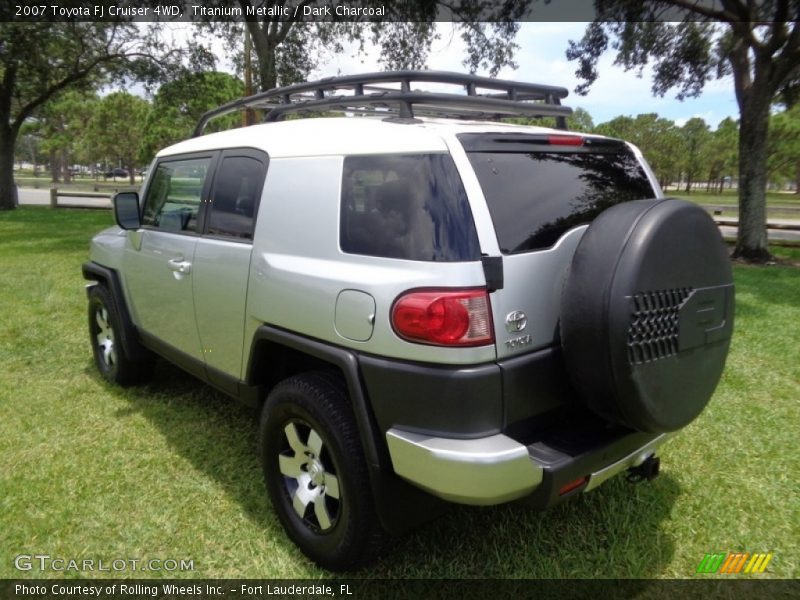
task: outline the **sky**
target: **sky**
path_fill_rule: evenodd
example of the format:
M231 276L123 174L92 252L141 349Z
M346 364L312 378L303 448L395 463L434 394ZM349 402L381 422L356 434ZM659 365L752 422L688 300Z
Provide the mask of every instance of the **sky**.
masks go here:
M565 87L569 90L569 95L562 103L573 108L579 107L588 111L597 125L621 115L635 116L644 113L655 112L681 126L691 117L702 117L713 129L726 117L738 118L738 109L730 76L707 83L700 97L678 101L674 90L661 97L653 96L651 72L647 67L641 76L613 64L614 52L606 52L600 59L599 76L586 96L579 96L573 91L580 81L574 74L578 63L567 61L565 54L569 40L579 41L588 23L576 22L538 22L521 24L515 41L519 47L515 56L516 68L504 68L497 77ZM310 79L339 75L363 73L381 70L379 49L367 43L365 53L357 55L355 45L345 49L344 53L330 57L310 74ZM433 43L427 65L428 69L465 72L462 62L466 55L464 45L451 23L439 23L440 39ZM218 69L232 70L223 53L221 43L213 43L219 58ZM188 35L189 29L184 25L178 33L179 37ZM480 70L477 75L489 75Z
M599 71L600 75L587 96L579 96L573 92L580 81L574 74L578 63L567 61L565 54L569 40L577 41L582 37L586 23L545 22L541 23L522 23L516 41L520 47L515 55L516 69L504 68L497 77L566 87L570 93L562 103L573 108L580 107L588 111L596 125L621 115L635 116L643 113L654 112L681 125L693 117L702 117L713 129L726 117L738 118L738 109L730 77L709 82L700 97L681 101L675 98L675 91L662 97L653 96L649 68L639 78L635 71L625 72L623 68L613 65L614 52L607 52L600 60ZM466 55L461 39L450 23L440 23L439 27L441 39L434 43L428 61L428 68L438 70L464 71L463 60ZM335 57L312 73L312 78L380 70L378 49L368 47L365 55L353 56L351 51ZM489 75L479 71L477 75Z

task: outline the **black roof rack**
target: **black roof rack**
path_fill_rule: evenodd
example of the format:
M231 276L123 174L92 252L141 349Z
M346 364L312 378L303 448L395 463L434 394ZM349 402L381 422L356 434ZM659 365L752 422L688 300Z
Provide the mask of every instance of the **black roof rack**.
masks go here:
M558 128L566 129L566 118L573 110L560 104L560 100L569 94L565 88L441 71L414 71L406 70L324 78L320 80L277 88L225 104L202 115L194 131L193 137L202 135L207 124L211 119L245 109L258 109L266 111L264 122L277 121L289 113L323 111L338 111L356 114L383 115L394 120L413 122L415 116L434 116L450 118L493 120L517 116L555 116ZM461 87L460 93L418 91L411 88L414 82L441 84Z

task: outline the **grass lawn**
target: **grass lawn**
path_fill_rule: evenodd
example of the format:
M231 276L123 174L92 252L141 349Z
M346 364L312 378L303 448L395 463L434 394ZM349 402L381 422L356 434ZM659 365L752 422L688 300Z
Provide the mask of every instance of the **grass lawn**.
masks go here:
M239 577L322 577L328 575L305 559L284 534L265 499L255 448L255 415L166 364L159 364L155 380L145 387L124 390L105 384L94 371L86 328L86 300L80 270L92 234L113 221L109 212L24 207L0 214L0 572L0 578L61 574L15 571L13 558L19 554L47 554L53 557L102 559L131 558L192 559L195 571L168 573L121 572L118 576ZM800 267L735 267L737 298L736 334L725 375L707 411L662 450L662 476L652 483L633 486L618 478L571 502L541 514L513 505L482 509L454 506L448 515L393 542L389 553L358 577L507 578L657 578L692 577L704 554L738 551L775 553L765 577L799 577L800 555ZM800 261L800 250L778 250L785 256Z

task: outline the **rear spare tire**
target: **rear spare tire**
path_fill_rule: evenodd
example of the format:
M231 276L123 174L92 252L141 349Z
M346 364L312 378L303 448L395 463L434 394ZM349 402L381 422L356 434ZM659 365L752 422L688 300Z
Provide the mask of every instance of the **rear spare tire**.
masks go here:
M701 207L675 198L621 203L603 212L588 228L575 252L563 291L561 310L561 334L565 360L571 383L587 406L605 419L640 431L663 432L678 430L699 415L712 395L724 367L733 327L734 290L729 256L716 224Z

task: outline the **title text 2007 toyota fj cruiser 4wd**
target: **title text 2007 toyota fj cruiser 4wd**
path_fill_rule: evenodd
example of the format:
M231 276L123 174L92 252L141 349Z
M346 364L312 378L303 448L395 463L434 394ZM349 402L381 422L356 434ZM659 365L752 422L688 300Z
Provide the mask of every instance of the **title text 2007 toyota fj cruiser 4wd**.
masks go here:
M436 72L398 72L333 78L277 89L226 105L204 116L194 137L158 153L141 193L121 193L115 199L116 226L95 236L83 273L89 281L89 325L96 363L106 379L124 385L142 380L157 353L223 391L260 408L260 448L269 498L289 536L313 559L329 569L350 568L372 555L383 530L400 531L445 502L487 505L522 499L540 508L592 489L623 470L648 480L658 473L657 447L699 414L714 391L724 365L733 326L734 292L727 253L712 219L696 205L664 197L638 149L618 139L498 122L503 117L549 116L562 126L570 110L560 105L563 88ZM207 119L245 108L264 110L264 124L200 136ZM281 119L310 111L343 112L340 118ZM447 91L417 91L420 84Z

